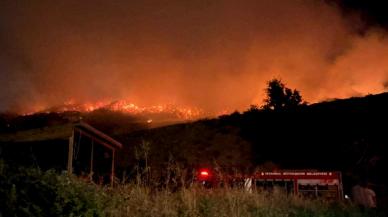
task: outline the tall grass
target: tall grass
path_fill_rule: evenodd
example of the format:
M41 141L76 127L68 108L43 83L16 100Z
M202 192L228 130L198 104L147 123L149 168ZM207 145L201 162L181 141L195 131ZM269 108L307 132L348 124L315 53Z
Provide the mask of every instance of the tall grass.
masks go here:
M230 217L255 216L271 217L310 216L318 216L322 217L331 216L368 216L368 214L361 212L354 206L340 202L333 203L316 200L309 200L298 197L286 195L280 192L264 193L249 193L241 189L206 189L195 187L174 192L166 190L153 192L150 189L137 186L124 185L114 190L116 197L122 199L112 207L108 208L105 213L109 216L184 216L190 217L205 216L213 217L220 216Z
M207 189L198 186L194 186L176 191L165 189L158 190L139 184L122 184L112 188L95 185L67 175L59 175L51 171L43 172L36 169L11 169L0 162L0 216L107 216L117 217L126 216L141 217L176 216L189 217L210 216L225 216L238 217L242 216L285 217L301 217L310 216L329 217L340 216L359 217L370 216L368 212L363 212L349 203L339 202L332 203L318 200L310 200L284 194L277 191L270 193L250 193L242 189L225 188Z

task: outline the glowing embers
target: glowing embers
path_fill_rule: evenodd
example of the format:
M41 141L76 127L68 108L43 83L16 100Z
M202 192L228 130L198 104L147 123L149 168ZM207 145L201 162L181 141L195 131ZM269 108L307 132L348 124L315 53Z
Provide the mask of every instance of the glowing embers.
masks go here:
M121 101L117 101L105 106L107 108L114 111L120 111L128 113L137 114L156 114L160 113L173 114L179 118L184 119L195 119L200 117L203 116L203 112L201 109L185 106L180 106L172 104L167 104L159 105L144 107L138 106L132 103L123 100Z

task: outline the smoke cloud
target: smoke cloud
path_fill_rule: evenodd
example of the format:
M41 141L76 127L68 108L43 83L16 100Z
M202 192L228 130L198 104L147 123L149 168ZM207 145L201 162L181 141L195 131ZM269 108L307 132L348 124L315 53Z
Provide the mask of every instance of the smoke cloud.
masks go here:
M298 89L306 100L311 102L386 91L388 78L388 41L385 30L369 29L365 34L358 34L363 24L356 16L344 17L337 7L315 0L207 0L185 1L178 0L86 1L12 1L5 0L0 5L0 110L26 111L59 104L71 100L79 102L126 99L143 106L169 103L198 107L210 112L225 110L246 109L249 105L262 103L266 82L274 77L282 79L289 87Z

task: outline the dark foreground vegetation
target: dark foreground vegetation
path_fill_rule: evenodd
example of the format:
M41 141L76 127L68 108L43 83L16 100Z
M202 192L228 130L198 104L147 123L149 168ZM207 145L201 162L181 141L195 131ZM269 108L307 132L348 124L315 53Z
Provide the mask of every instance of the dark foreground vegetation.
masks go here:
M360 210L347 201L333 202L306 199L288 195L276 190L270 193L266 192L256 192L250 193L242 189L223 188L211 189L206 189L193 185L173 192L168 189L161 189L157 190L134 183L130 184L119 184L114 188L109 188L96 185L92 183L88 183L75 177L70 177L50 171L43 172L37 169L16 168L10 168L1 161L0 166L0 216L106 216L199 216L250 216L281 217L292 216L297 217L318 216L322 217L345 216L359 217L376 216L384 216L376 210Z

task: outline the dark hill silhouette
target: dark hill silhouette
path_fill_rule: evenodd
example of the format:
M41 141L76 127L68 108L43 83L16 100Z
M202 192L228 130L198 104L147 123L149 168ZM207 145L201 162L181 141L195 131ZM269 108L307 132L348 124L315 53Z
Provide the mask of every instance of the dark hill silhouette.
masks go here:
M310 105L309 108L314 111L335 112L354 112L356 111L364 113L367 112L381 112L385 113L388 108L388 92L374 95L368 95L364 97L354 97L346 99L334 99L334 100L317 103Z
M313 104L291 111L285 111L279 112L254 109L241 113L235 113L214 119L202 120L192 123L139 131L120 136L121 141L127 144L127 150L121 164L129 166L128 156L133 151L132 147L144 140L151 143L150 158L152 166L163 169L163 162L167 161L170 152L177 160L189 165L210 165L215 161L219 164L228 167L246 168L271 162L283 169L305 169L334 170L343 171L345 180L349 184L349 179L359 176L368 180L383 188L388 181L385 171L388 169L387 160L387 153L388 138L387 134L388 112L388 93L337 100Z

